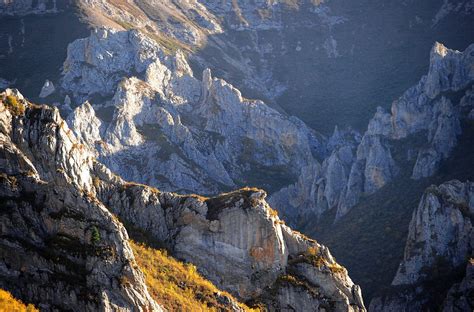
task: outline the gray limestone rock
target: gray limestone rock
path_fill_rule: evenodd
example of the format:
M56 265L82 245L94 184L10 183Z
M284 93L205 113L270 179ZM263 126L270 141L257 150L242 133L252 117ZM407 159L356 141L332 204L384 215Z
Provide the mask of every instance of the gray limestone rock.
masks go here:
M95 159L92 153L80 143L61 117L57 109L29 104L15 90L6 90L25 105L26 111L15 116L1 104L0 116L2 151L0 164L2 168L0 195L9 207L1 219L4 245L0 274L16 282L0 284L20 297L36 303L48 311L52 305L71 306L87 309L152 311L161 309L150 297L127 241L128 235L119 220L142 231L169 248L174 255L196 265L201 273L218 286L244 300L261 299L269 308L278 310L293 303L298 311L309 305L335 311L365 311L359 288L350 279L345 269L336 263L327 248L287 227L265 201L266 191L247 188L209 198L163 192L147 186L124 181ZM86 102L80 109L94 121L94 116L90 105ZM83 291L98 300L91 302L84 301ZM54 290L48 286L51 281L62 286ZM302 293L297 290L302 282L307 288ZM92 132L84 125L77 126L85 132ZM26 274L29 280L16 278ZM292 302L285 300L291 292ZM64 276L66 281L56 279ZM75 273L82 278L73 278ZM72 118L71 123L80 121ZM283 295L277 296L273 290Z
M471 221L469 216L474 212L474 185L470 182L462 183L455 180L443 184L438 187L434 186L428 188L422 198L418 207L414 212L411 223L403 260L397 273L392 283L394 285L412 284L430 278L421 269L435 265L436 257L443 257L453 267L464 264L467 256L471 254L474 240Z
M14 89L0 94L0 164L1 238L0 287L9 290L18 297L28 302L32 302L45 311L61 309L116 311L163 311L150 296L142 274L137 268L125 229L103 204L96 200L92 193L90 169L93 163L92 156L80 147L56 109L29 103ZM6 95L14 96L25 111L13 111L4 105Z
M53 83L49 80L46 80L40 92L39 97L42 98L48 97L50 95L55 92L55 88Z
M472 265L474 234L472 222L472 217L474 210L474 184L468 181L464 183L454 180L435 186L431 186L425 192L417 208L413 213L403 259L395 276L392 283L393 288L388 294L373 299L370 304L370 311L418 311L441 306L443 311L471 311L473 306L472 295ZM459 278L459 270L464 270L464 277Z

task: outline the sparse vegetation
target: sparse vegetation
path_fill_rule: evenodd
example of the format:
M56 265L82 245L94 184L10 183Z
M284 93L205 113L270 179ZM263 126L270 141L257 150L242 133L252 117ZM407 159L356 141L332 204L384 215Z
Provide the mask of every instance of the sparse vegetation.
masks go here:
M91 239L91 243L94 244L98 243L99 242L101 238L100 237L100 233L97 227L95 226L92 227Z
M346 269L337 263L331 263L333 264L328 264L327 266L332 273L337 274L344 274L346 271Z
M318 246L314 246L308 248L305 252L300 254L293 258L289 262L290 264L301 263L307 263L319 269L325 267L330 271L335 274L340 273L345 273L346 269L342 266L337 263L330 263L325 259L320 250Z
M180 262L169 256L165 250L160 250L151 248L143 244L140 244L130 241L134 253L139 267L145 275L147 286L153 298L167 309L171 311L217 311L228 310L229 306L224 303L230 300L222 300L222 297L233 299L231 295L225 292L221 292L212 283L201 276L194 265ZM247 311L252 311L247 306L240 304L243 309Z
M28 304L28 305L25 304L19 300L15 299L10 293L2 289L0 289L0 312L34 312L38 311L39 312L39 310L35 308L32 304Z
M226 193L221 194L215 197L209 198L205 201L208 207L207 217L208 220L217 220L220 212L229 207L232 207L234 203L240 200L243 200L242 207L246 209L247 208L251 208L255 206L254 199L249 198L253 193L261 191L257 188L245 187L238 190Z
M125 29L123 30L129 30L134 28L134 26L132 24L125 21L119 20L118 19L114 21L123 28Z
M294 286L303 288L304 289L310 294L314 297L318 297L319 296L319 292L317 286L310 284L307 280L303 279L291 274L283 274L278 277L278 278L275 285L277 288L284 286L285 284L289 284Z
M190 195L185 195L185 197L188 196L192 198L194 198L202 202L204 202L210 198L201 195L195 194L188 194Z
M93 177L92 181L95 188L98 189L99 189L99 188L101 184L101 182L99 178L97 177Z
M19 102L17 98L11 95L9 95L5 97L4 101L3 101L8 110L13 114L11 115L18 116L23 115L25 111L25 105L20 102Z
M12 188L17 188L18 186L18 181L16 177L14 176L10 176L4 173L0 173L0 182L4 181L9 184Z
M185 51L191 51L192 49L188 46L184 44L176 39L162 34L149 32L144 32L148 37L152 39L162 47L164 52L169 55L176 53L176 51L180 50Z
M157 188L151 187L140 183L132 182L126 182L122 184L122 191L124 191L130 188L136 187L140 187L146 189L155 194L159 194L160 192ZM117 176L117 177L121 178L118 176Z
M277 211L274 209L270 207L269 208L269 212L271 217L278 217L278 211Z
M309 247L305 253L303 255L303 259L314 266L319 268L326 264L325 260L320 253L320 252L319 248L315 246L316 247Z

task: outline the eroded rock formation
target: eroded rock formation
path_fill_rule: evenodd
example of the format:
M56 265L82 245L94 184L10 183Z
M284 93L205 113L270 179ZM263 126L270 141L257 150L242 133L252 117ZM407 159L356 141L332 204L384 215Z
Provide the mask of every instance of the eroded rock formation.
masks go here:
M7 289L26 301L33 302L42 310L67 309L117 311L115 310L161 311L161 307L150 297L145 284L143 275L136 267L132 250L127 242L128 236L126 230L104 205L88 194L92 191L92 177L88 169L93 165L93 158L79 146L74 136L61 118L57 109L27 103L19 93L12 89L1 94L0 109L0 134L1 158L0 162L1 246L0 282L3 289Z
M59 114L58 109L28 103L17 91L7 90L2 96L1 112L2 150L2 201L9 209L5 210L2 219L2 255L2 286L30 302L44 304L45 309L60 306L74 305L86 309L103 308L107 310L126 309L159 310L160 308L149 296L141 274L134 264L133 254L127 242L128 235L119 219L166 245L176 257L194 263L207 278L244 300L261 301L272 309L303 309L308 306L335 311L364 311L360 288L352 283L345 269L335 262L327 248L287 227L265 201L266 193L258 189L243 189L209 198L163 192L147 186L124 181L95 159L85 146L80 143ZM53 289L48 286L59 282L63 287Z
M410 226L403 260L392 282L393 291L384 297L372 299L370 310L375 311L393 311L398 310L417 311L444 305L443 311L467 311L473 309L472 291L473 293L472 265L474 234L472 222L474 213L474 186L472 182L462 182L454 180L444 183L439 186L432 186L427 189L420 201L418 208L414 211Z

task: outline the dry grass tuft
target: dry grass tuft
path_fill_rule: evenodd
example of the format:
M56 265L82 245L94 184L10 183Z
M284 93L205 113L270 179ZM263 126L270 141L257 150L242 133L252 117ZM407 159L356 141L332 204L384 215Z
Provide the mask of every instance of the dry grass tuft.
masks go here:
M7 108L12 114L12 115L17 116L24 115L25 111L25 105L19 101L18 100L15 96L9 95L8 94L3 101L4 104Z
M39 310L35 308L32 304L28 304L28 305L25 304L19 300L15 299L10 293L2 289L0 289L0 312L39 312Z
M145 275L148 289L153 298L167 309L171 311L221 311L229 310L229 306L222 302L230 300L221 300L226 297L237 302L230 294L218 290L216 286L201 276L194 265L180 262L168 255L166 250L160 250L149 247L145 245L130 241L138 265ZM256 311L249 308L245 305L239 304L240 307L246 311Z

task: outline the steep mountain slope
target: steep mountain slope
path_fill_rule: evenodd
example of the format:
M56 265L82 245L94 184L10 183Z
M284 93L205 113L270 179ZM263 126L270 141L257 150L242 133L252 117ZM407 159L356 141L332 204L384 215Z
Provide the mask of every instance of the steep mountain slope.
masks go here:
M285 226L265 201L266 192L256 189L244 189L210 198L204 198L194 195L186 196L163 192L143 185L125 182L101 164L80 144L61 118L57 109L27 103L17 91L8 90L1 95L2 179L2 257L1 286L28 302L32 302L45 309L76 307L80 309L118 309L161 310L149 294L142 274L136 264L127 239L127 232L117 218L123 220L129 228L146 233L152 239L168 247L175 256L195 264L204 275L219 286L244 300L262 302L272 309L292 309L303 310L309 306L334 311L364 311L360 288L352 283L345 269L336 263L327 248Z
M145 243L129 242L132 248L138 265L145 275L145 281L152 297L169 311L253 311L245 305L238 302L228 293L221 291L213 284L201 276L198 272L196 267L190 263L184 263L177 260L170 256L167 251L159 247L154 248L155 244L144 235L138 235L132 230L130 235L135 238L144 239Z
M88 195L91 190L91 177L88 170L93 160L88 153L82 153L74 137L67 128L56 110L26 103L20 94L10 90L1 95L0 113L1 167L1 256L0 285L25 301L35 303L39 308L47 310L68 309L73 306L80 310L95 310L100 308L106 310L129 309L161 311L160 307L152 300L144 283L143 275L134 265L133 253L127 241L128 237L124 227L105 207L92 196Z
M275 191L298 173L301 167L316 162L313 155L324 154L323 138L295 118L285 116L270 108L262 102L243 98L239 90L222 80L213 78L209 69L204 72L202 82L195 78L183 54L179 52L169 55L164 52L162 47L139 31L119 31L103 28L92 32L90 37L76 41L69 46L67 59L65 63L61 91L74 103L80 103L87 99L92 99L94 106L87 103L80 106L68 117L68 123L84 143L96 152L102 162L128 179L157 186L166 190L199 192L209 194L228 189L236 185L251 184L263 185ZM71 108L66 104L61 106L67 114ZM270 173L274 174L273 180L263 178ZM136 162L131 160L139 158L143 161Z
M336 15L331 11L346 12L342 3L279 2L269 8L267 4L256 4L260 13L255 15L255 5L206 2L193 4L145 1L114 2L104 1L76 2L90 24L140 30L125 33L112 30L96 32L86 40L79 40L70 46L60 90L55 91L48 83L43 91L52 99L59 99L59 104L66 103L65 110L90 100L95 108L100 108L99 121L93 120L100 130L92 135L96 142L106 143L99 147L93 146L106 164L127 178L173 191L191 191L209 194L227 190L235 186L249 184L266 187L271 193L284 188L270 200L292 225L299 225L298 218L315 217L337 206L339 218L358 202L363 193L371 194L397 176L400 164L391 159L390 147L386 140L398 140L413 133L431 129L437 125L422 124L404 125L403 114L415 115L417 107L404 107L406 101L410 106L426 93L429 99L420 99L420 105L430 107L435 92L458 91L461 86L454 85L445 90L431 81L439 75L447 75L452 62L464 58L455 71L470 67L469 51L461 56L451 51L446 58L442 47L438 53L433 49L431 66L426 84L435 90L424 90L423 81L414 89L410 89L393 109L402 111L388 116L380 109L362 139L352 131L335 132L329 143L297 119L280 114L260 104L264 111L250 110L234 111L234 106L247 106L236 89L224 87L236 94L209 98L206 89L216 88L209 71L205 70L200 84L188 65L190 59L195 68L212 67L241 86L241 80L234 77L239 72L238 65L253 72L243 74L244 80L256 87L255 79L265 76L268 81L277 81L264 73L276 71L265 66L247 66L245 59L266 62L268 56L279 54L271 42L257 44L252 48L244 38L263 32L277 32L284 38L293 31L323 29L321 36L329 39L326 48L336 41L332 36L356 22L359 15L352 15L353 20ZM420 117L428 123L433 114L444 114L447 125L453 133L426 139L444 151L428 148L420 152L413 177L432 175L439 160L449 155L449 146L438 146L437 140L443 140L444 144L457 134L456 118L450 119L450 103L440 102L434 112L427 108ZM438 27L453 14L458 14L459 28L467 27L463 19L470 14L469 2L461 2L456 5L430 3L429 9L416 18L408 14L410 28L426 27L430 18L437 22L429 25ZM368 8L405 14L410 8L419 13L429 5L408 2L402 8L391 2L384 8L368 6ZM155 101L173 105L159 113L161 117L142 116L136 110L149 110L148 105L139 108L142 101L153 107ZM130 80L118 89L118 81L137 75L140 81ZM131 160L144 153L150 161L136 163ZM470 84L470 73L466 75L453 83ZM83 110L71 119L95 118L95 112L87 111L93 116L82 116ZM268 45L265 55L252 53L262 48L259 44ZM114 115L112 106L119 107L128 113ZM238 115L244 116L253 114L243 120L242 128L233 126L240 123ZM213 49L216 45L212 36L221 36L219 48ZM173 118L173 125L163 124L162 119L170 120L169 115ZM394 119L394 130L387 125L388 119ZM294 53L308 50L299 44ZM340 54L327 50L329 59ZM276 65L285 64L281 59L275 58ZM258 124L265 119L269 129ZM199 118L193 112L199 105ZM188 57L177 48L191 53ZM296 79L297 86L307 85ZM221 120L228 120L224 126L219 125ZM186 6L194 14L183 11ZM206 49L211 49L214 53L206 54ZM226 67L222 60L234 66ZM304 64L314 64L309 58ZM226 17L219 21L218 14ZM241 50L231 53L237 46ZM364 67L377 68L376 64ZM173 64L173 54L178 62ZM157 164L155 158L164 160ZM287 43L279 37L278 42ZM131 167L125 171L125 164Z
M470 311L474 306L473 294L472 265L474 235L472 223L474 214L473 199L473 184L469 182L464 183L455 180L444 183L438 187L434 186L429 187L425 192L418 207L414 212L409 228L409 232L405 249L404 258L392 282L393 289L386 297L372 299L371 306L371 311L419 311L443 306L443 311Z
M440 162L448 157L460 133L459 118L467 115L471 104L470 89L474 75L472 71L472 44L463 54L436 43L431 52L430 70L415 87L408 90L392 107L392 115L380 108L370 122L366 132L362 138L354 131L336 131L328 140L305 126L300 120L280 114L263 103L242 98L240 92L224 81L213 79L209 70L204 71L203 81L196 80L182 52L168 55L151 39L137 31L119 32L107 29L93 31L89 38L76 41L69 47L60 94L65 95L64 112L70 111L70 98L76 103L92 98L97 104L79 106L68 119L71 128L107 165L127 178L162 187L168 190L193 191L209 194L237 185L250 184L264 185L273 192L300 176L295 184L285 187L271 196L271 201L291 224L299 225L299 219L316 218L326 211L337 207L336 218L340 218L357 203L364 194L372 194L398 176L400 166L413 165L413 179L434 175ZM406 145L406 155L394 160L391 146L408 137L424 143L423 147ZM133 74L137 76L122 80L123 75ZM138 157L145 158L144 162L133 162ZM418 157L414 164L409 164L414 156ZM466 93L461 103L460 97Z
M266 187L271 195L269 201L289 223L330 244L372 297L374 290L388 285L401 258L411 213L427 185L463 177L471 178L472 161L461 162L447 175L442 167L466 157L470 153L473 111L473 46L467 46L472 40L472 1L329 1L279 1L275 2L112 0L48 1L0 1L0 36L7 43L0 48L0 70L0 85L16 84L35 97L41 92L41 101L53 102L65 114L73 110L66 122L82 144L111 169L128 179L156 186L168 191L214 194L248 184ZM254 272L245 260L242 271L256 273L250 277L243 274L243 292L217 277L222 271L205 273L220 286L224 285L242 298L264 300L268 305L277 307L296 298L292 288L281 290L281 282L305 289L303 293L319 296L312 285L293 277L305 275L289 264L274 284L269 282L276 274ZM94 187L100 196L141 187L112 180L97 164L98 175ZM344 127L348 125L364 128L376 104L387 108L393 99L414 83L392 106L390 114L380 107L363 135ZM173 248L180 245L165 235L172 222L154 235ZM469 284L468 273L464 281L453 287L451 294L464 291ZM428 64L425 55L435 39L458 51L435 44ZM102 196L100 202L117 204L116 213L128 214L121 204ZM321 265L319 258L307 252L298 259ZM212 76L222 77L241 89L246 96L265 99L265 103L246 99L240 91L227 82ZM341 124L328 139L312 129L329 133L334 124ZM254 289L245 283L262 277L264 281ZM246 202L247 190L229 196ZM300 308L323 302L314 297L308 302L302 301ZM84 39L87 25L101 26ZM200 267L206 268L207 254L203 252ZM361 271L366 262L372 265L371 271ZM416 84L427 68L429 73ZM213 200L201 199L212 207ZM302 118L288 117L284 111ZM355 294L350 302L360 302ZM66 56L65 46L72 41Z
M471 41L469 34L473 26L472 12L472 0L374 1L370 0L351 2L337 0L327 1L261 1L249 3L242 1L167 1L145 0L121 1L107 0L29 1L16 0L0 3L0 14L17 14L16 26L2 29L6 41L11 35L14 44L22 23L26 22L27 34L40 34L28 30L29 18L25 13L35 13L34 19L49 22L56 19L70 31L64 34L72 40L84 36L77 32L76 18L69 11L78 12L87 25L112 27L116 29L139 29L152 37L169 51L180 49L191 52L189 57L198 76L206 67L242 90L247 97L263 99L300 118L313 128L328 134L336 124L343 128L351 125L363 130L371 116L367 114L379 105L388 108L392 100L417 81L427 68L425 53L435 41L440 41L454 49L464 50ZM29 37L24 40L19 35L18 42L26 43L28 52L43 47L40 38ZM25 89L22 81L27 75L13 71L2 77L12 82L17 78L16 86ZM14 59L5 45L5 66ZM54 39L54 48L63 47L57 35ZM40 57L40 64L60 59ZM46 28L42 33L57 32L62 35L61 30ZM35 86L36 90L28 96L39 95L40 86ZM45 78L57 83L56 74Z
M364 290L364 295L367 303L374 296L381 295L389 288L402 260L412 214L417 207L425 189L432 184L441 184L448 180L458 179L462 181L474 181L474 144L474 125L472 120L462 120L463 135L459 136L459 144L453 151L451 157L442 163L438 173L433 177L416 180L411 179L411 167L401 168L399 178L389 183L377 192L362 199L360 203L350 210L347 215L334 224L333 219L336 211L328 211L317 224L311 219L304 227L304 233L316 237L329 246L339 261L345 265L351 273L352 278L358 282Z
M470 45L463 53L448 49L437 42L432 49L430 57L430 67L427 75L423 76L417 85L409 89L396 101L392 104L391 113L387 113L380 106L370 122L367 129L359 143L353 139L348 140L338 132L334 133L332 140L340 144L334 144L331 155L325 160L326 168L320 172L313 173L304 167L297 183L281 190L275 194L271 202L276 207L288 207L298 218L298 213L305 219L309 211L318 216L328 210L336 209L336 220L341 218L365 196L374 193L398 176L401 168L410 168L412 179L417 180L435 175L441 163L449 157L457 143L457 137L461 134L460 119L467 118L473 108L472 89L474 78L474 45Z

